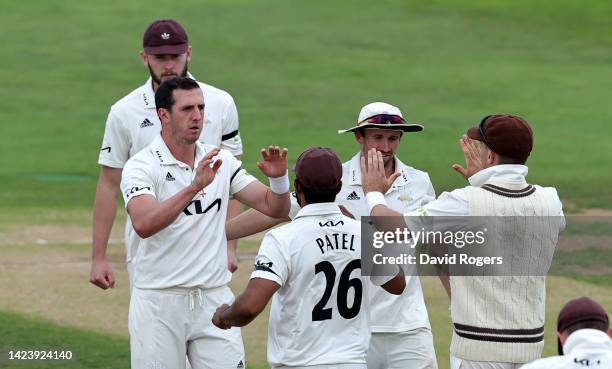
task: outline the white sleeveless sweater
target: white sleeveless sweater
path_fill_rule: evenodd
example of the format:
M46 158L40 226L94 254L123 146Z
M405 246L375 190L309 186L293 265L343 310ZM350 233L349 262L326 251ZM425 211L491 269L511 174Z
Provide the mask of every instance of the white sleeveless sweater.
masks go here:
M451 346L451 355L467 360L518 363L528 363L540 357L544 344L545 290L545 276L521 276L518 272L510 276L485 276L451 277L451 312L454 328ZM555 189L536 186L496 181L479 187L467 186L470 216L559 216L558 197ZM538 255L546 255L542 260L548 270L558 235L551 234L536 240L518 232L504 232L499 242L504 249L511 250L513 244L520 243ZM522 262L518 262L512 268L524 266Z

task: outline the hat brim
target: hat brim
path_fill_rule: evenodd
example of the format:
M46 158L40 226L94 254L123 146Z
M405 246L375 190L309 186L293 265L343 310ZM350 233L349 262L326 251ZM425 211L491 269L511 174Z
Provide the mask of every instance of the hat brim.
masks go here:
M419 124L379 124L369 123L353 127L349 129L343 130L338 130L339 134L358 131L360 129L378 129L393 130L407 132L419 132L424 130L423 126Z
M176 55L180 55L186 53L188 49L188 44L180 44L178 45L166 45L156 46L144 47L144 53L151 55L161 55L165 54Z

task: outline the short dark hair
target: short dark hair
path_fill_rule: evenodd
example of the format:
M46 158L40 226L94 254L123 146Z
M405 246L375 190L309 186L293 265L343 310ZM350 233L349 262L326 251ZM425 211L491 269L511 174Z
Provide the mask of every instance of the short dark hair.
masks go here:
M172 107L175 102L172 96L174 90L180 89L183 90L191 90L195 89L200 88L199 84L194 80L190 78L186 77L181 77L179 76L165 81L161 83L157 90L155 94L155 99L156 109L163 108L170 111Z
M523 165L525 164L527 159L519 158L520 159L509 157L510 156L505 156L498 154L500 160L500 164L519 164Z
M341 181L336 188L322 190L318 189L311 189L306 187L298 180L296 180L300 185L302 189L305 199L308 204L319 203L331 202L335 202L336 195L340 192L342 185Z
M499 159L499 164L518 164L523 165L527 162L527 158L516 158L499 154L489 147L485 142L477 140L474 141L477 142L481 145L481 147L488 149L498 155Z
M581 321L571 325L564 330L569 335L574 332L578 330L585 329L595 329L603 332L607 332L609 327L608 323L601 320L596 319L594 320L587 320Z

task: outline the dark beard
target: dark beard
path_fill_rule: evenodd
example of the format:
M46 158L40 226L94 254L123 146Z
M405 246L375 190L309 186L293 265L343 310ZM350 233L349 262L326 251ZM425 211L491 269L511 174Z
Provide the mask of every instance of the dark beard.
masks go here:
M151 77L154 83L158 86L162 83L161 78L155 74L149 64L147 62L147 66L149 70L150 74ZM186 60L183 70L180 74L181 77L185 77L187 76L188 68L188 63Z

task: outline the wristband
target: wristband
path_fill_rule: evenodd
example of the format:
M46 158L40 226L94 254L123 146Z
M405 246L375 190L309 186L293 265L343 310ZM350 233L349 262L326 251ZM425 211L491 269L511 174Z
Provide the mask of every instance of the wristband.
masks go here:
M380 205L387 205L384 196L381 192L370 192L366 194L366 201L368 209L368 216L370 216L372 211L375 206Z
M289 192L290 188L289 178L288 175L288 171L281 177L274 178L268 177L270 185L270 190L276 194L284 194Z

